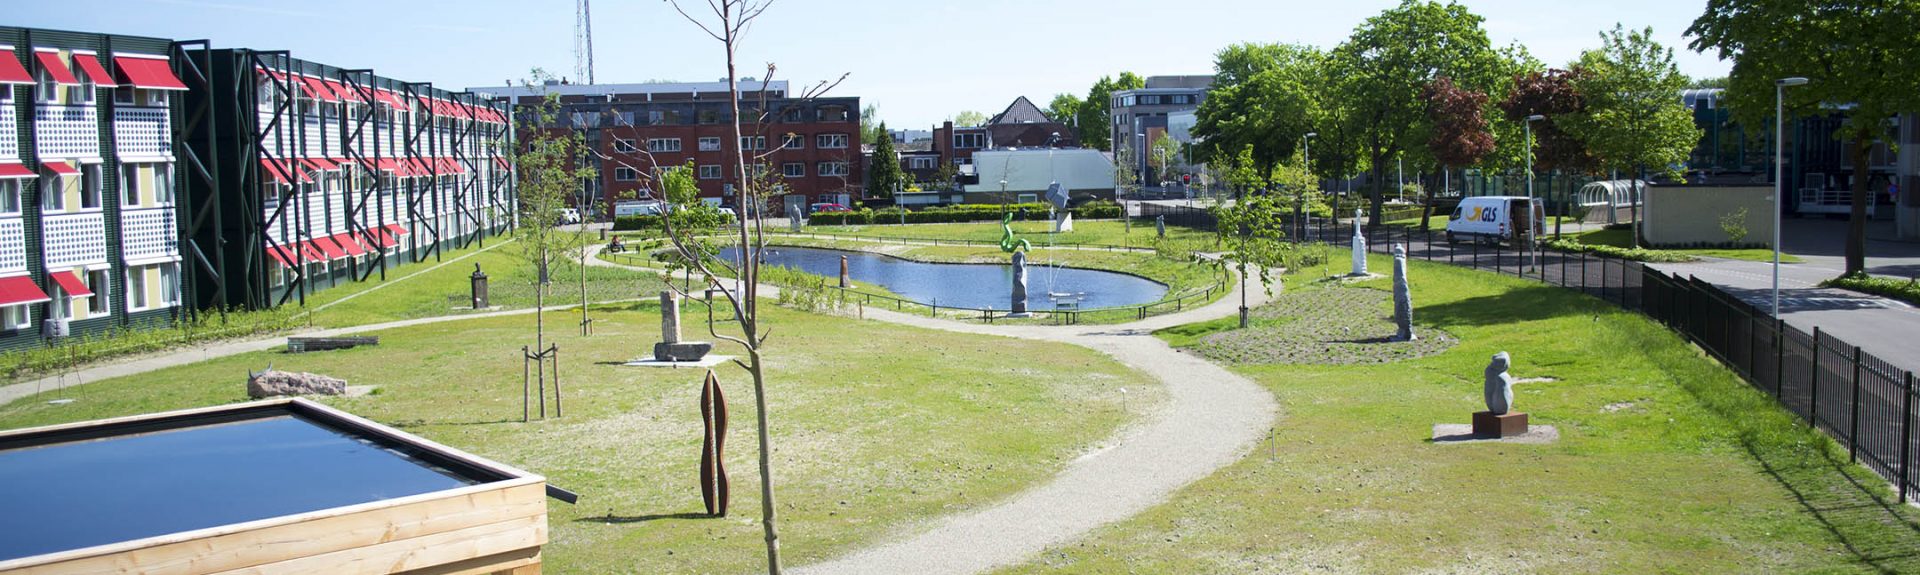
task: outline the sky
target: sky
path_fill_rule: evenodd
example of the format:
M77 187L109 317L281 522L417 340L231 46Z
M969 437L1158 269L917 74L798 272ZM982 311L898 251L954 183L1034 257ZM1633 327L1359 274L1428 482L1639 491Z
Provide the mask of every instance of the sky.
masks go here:
M1397 0L1274 1L1162 0L1045 1L1037 0L777 0L747 33L738 59L740 76L761 77L770 62L794 89L839 80L831 95L858 97L894 129L926 129L966 109L994 115L1022 94L1044 108L1056 93L1083 95L1097 78L1129 70L1144 76L1210 73L1215 51L1238 42L1290 42L1332 48L1368 17L1397 4ZM7 25L208 40L216 46L290 50L295 57L453 89L501 85L538 67L560 76L574 77L575 2L560 0L73 0L4 0ZM1598 34L1618 23L1630 28L1653 27L1656 40L1674 49L1681 72L1695 77L1724 76L1731 64L1687 49L1684 29L1704 10L1706 0L1464 0L1496 45L1519 44L1548 65L1563 65L1599 43ZM592 3L596 82L618 83L660 80L713 81L726 77L723 48L660 0L602 0ZM706 8L704 0L681 0L690 10Z

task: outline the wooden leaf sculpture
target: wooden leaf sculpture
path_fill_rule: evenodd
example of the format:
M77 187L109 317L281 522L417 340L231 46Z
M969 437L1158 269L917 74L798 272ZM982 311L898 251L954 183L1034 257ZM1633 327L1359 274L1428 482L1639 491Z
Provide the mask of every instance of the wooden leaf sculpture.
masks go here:
M724 396L714 373L710 369L706 375L700 398L700 407L705 430L700 466L700 481L703 500L708 514L718 517L725 517L729 498L727 476L724 464L724 450L727 414Z

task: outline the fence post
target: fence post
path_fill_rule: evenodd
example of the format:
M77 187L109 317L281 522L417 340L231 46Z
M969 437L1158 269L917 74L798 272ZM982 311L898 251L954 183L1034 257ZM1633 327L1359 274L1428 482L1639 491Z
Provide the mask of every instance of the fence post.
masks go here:
M1911 424L1914 417L1912 402L1914 394L1914 379L1912 371L1907 371L1905 381L1903 399L1903 408L1901 452L1901 468L1899 489L1900 495L1900 501L1903 505L1908 502L1909 480L1909 472L1911 465L1912 428Z
M1848 437L1850 461L1857 463L1858 433L1859 425L1860 401L1861 349L1857 345L1852 348L1853 378L1849 437Z
M1817 399L1819 383L1821 346L1821 329L1816 325L1813 334L1812 357L1812 379L1810 383L1810 401L1808 419L1810 427L1817 429Z
M1775 386L1775 397L1784 404L1784 364L1785 348L1784 344L1785 336L1785 328L1784 321L1775 317L1774 348L1776 353Z

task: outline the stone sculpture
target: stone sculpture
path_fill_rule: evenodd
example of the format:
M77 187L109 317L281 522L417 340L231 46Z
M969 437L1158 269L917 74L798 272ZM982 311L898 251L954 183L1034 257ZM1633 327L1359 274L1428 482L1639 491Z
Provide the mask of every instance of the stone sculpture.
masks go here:
M1009 317L1024 317L1028 316L1027 305L1027 288L1025 268L1025 252L1031 249L1031 244L1027 240L1016 238L1011 227L1013 213L1007 213L1003 218L1003 236L999 244L1002 250L1012 254L1012 263L1013 271Z
M729 483L724 463L724 449L727 415L725 399L715 374L710 369L706 375L700 397L700 408L704 426L704 433L699 474L702 496L708 514L717 517L725 517L729 500Z
M849 272L848 256L842 255L840 258L840 264L839 287L844 289L851 287Z
M681 342L680 326L679 299L678 293L671 291L661 291L660 296L662 323L662 341L654 346L654 357L657 362L687 362L698 361L712 350L713 344L709 342Z
M1157 236L1164 239L1166 235L1166 227L1164 215L1156 216L1156 226Z
M270 368L262 372L250 373L247 385L248 397L256 399L278 396L301 395L341 395L345 393L347 382L337 378L312 373L279 371Z
M1393 288L1394 318L1397 329L1396 341L1413 341L1416 337L1412 331L1411 322L1412 306L1406 268L1406 248L1404 244L1395 244L1392 249L1393 257Z
M1361 210L1355 209L1354 232L1351 240L1352 252L1351 256L1352 264L1350 276L1358 277L1368 275L1368 270L1366 257L1367 249L1367 240L1362 231L1361 224L1363 216Z
M1496 415L1508 414L1512 406L1512 378L1508 371L1510 367L1510 355L1504 351L1493 355L1491 361L1485 369L1483 394L1488 411Z

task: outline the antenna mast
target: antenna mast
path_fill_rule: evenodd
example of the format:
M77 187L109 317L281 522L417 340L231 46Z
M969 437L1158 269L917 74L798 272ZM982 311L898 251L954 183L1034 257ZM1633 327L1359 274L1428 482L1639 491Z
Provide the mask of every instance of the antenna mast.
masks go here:
M581 83L590 85L594 83L593 66L593 49L589 0L577 0L576 34L574 39L575 73L576 80Z

